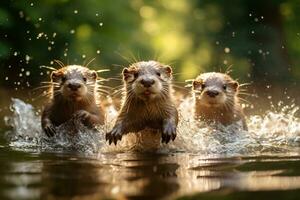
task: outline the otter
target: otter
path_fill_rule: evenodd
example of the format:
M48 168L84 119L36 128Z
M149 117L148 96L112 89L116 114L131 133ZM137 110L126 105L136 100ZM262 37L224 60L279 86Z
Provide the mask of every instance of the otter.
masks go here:
M193 82L193 93L195 104L195 117L201 120L208 122L218 122L224 125L228 125L241 120L243 124L243 129L248 130L247 125L243 111L243 110L239 102L238 93L239 95L239 82L235 81L227 74L220 73L214 72L204 73L198 76Z
M142 61L133 64L128 67L123 69L123 75L124 89L125 93L121 108L114 126L112 130L106 134L106 140L108 140L109 144L113 143L116 145L118 141L122 139L122 136L130 132L136 133L144 130L148 128L161 132L161 142L166 144L171 140L175 141L178 121L178 112L173 102L172 89L172 69L170 66L162 64L156 61Z
M49 101L46 105L42 113L41 120L41 124L44 131L48 137L54 136L56 132L56 127L66 122L71 119L76 119L82 122L86 126L93 129L96 125L100 125L104 123L104 115L103 108L97 103L97 72L82 66L74 65L69 65L52 72L49 92L50 96Z

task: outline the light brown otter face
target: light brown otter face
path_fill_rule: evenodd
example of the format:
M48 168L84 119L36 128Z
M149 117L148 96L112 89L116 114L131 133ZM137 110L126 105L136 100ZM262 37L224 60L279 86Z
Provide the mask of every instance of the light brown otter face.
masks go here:
M95 86L97 77L97 73L94 71L84 67L75 65L71 65L66 67L65 67L56 71L52 72L51 77L52 82L55 87L53 87L54 92L53 90L54 95L61 94L65 99L70 100L79 101L88 96L88 94L94 94Z
M205 73L198 76L193 82L193 91L197 102L203 105L203 106L212 107L217 107L229 105L234 99L237 93L239 85L238 82L234 81L231 77L225 74L212 72L213 73Z
M135 63L128 68L123 69L123 78L126 85L127 93L129 94L133 94L137 97L143 100L151 100L162 97L169 91L169 84L172 78L172 70L170 66L164 65L158 62L154 61L144 61Z

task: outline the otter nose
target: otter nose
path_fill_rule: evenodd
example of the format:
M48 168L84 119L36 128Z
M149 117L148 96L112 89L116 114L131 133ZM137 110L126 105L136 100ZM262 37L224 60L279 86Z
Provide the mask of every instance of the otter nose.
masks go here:
M215 90L210 90L206 91L206 93L208 96L213 98L219 95L219 92Z
M140 82L144 87L148 88L152 86L155 82L153 79L147 78L146 79L142 79Z
M78 90L81 86L81 84L79 83L69 83L68 85L68 89L69 88L73 91L74 91Z

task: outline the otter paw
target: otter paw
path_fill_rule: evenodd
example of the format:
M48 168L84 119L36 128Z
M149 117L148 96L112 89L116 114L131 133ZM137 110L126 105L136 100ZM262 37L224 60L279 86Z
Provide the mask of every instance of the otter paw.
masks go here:
M78 120L84 124L85 126L92 127L92 124L90 122L90 113L84 110L79 110L81 111L77 111L74 115L73 118L76 120Z
M79 110L81 111L77 111L74 115L74 118L82 120L85 120L89 117L90 113L84 110Z
M123 133L122 132L122 125L116 125L110 132L106 134L106 141L109 141L109 145L113 143L116 145L119 139L121 141Z
M56 133L56 128L53 124L49 123L47 124L43 127L43 129L45 133L48 137L53 137Z
M170 140L174 141L176 137L176 128L177 130L176 124L173 123L169 121L165 122L167 123L164 123L162 135L162 143L166 143L167 144Z

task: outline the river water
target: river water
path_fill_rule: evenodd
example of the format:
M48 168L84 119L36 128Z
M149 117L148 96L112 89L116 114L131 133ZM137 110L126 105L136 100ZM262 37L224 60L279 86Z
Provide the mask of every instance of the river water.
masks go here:
M300 199L300 122L296 115L298 107L294 105L286 106L281 103L277 104L278 110L268 111L261 115L253 115L248 117L249 131L242 131L239 123L226 127L208 127L192 119L190 113L190 99L184 100L179 107L181 120L178 130L178 136L174 142L168 145L162 145L155 151L132 151L132 145L128 142L133 135L126 136L118 146L109 146L104 139L104 133L111 128L111 124L98 128L98 132L88 131L78 123L79 132L75 137L67 134L69 123L59 127L59 132L55 137L50 139L44 136L41 130L39 113L35 107L19 99L11 99L11 114L5 116L5 122L6 126L0 129L4 136L1 140L0 153L1 166L0 171L1 175L0 199L200 199L252 199L254 195L261 199L271 198L276 199L286 198L291 199ZM110 106L107 110L108 121L112 122L117 112Z

